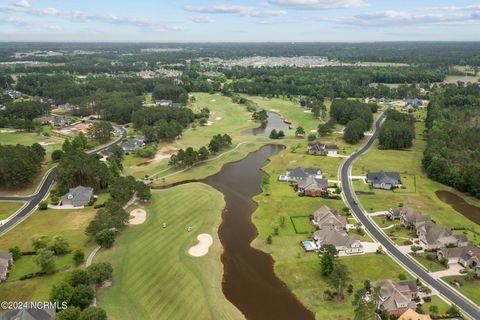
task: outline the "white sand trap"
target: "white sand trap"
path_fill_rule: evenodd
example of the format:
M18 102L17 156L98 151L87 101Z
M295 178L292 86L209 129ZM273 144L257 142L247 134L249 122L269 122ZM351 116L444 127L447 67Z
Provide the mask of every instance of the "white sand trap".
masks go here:
M46 146L51 145L56 143L54 142L40 142L39 144L43 146Z
M213 243L213 239L211 235L207 234L203 233L205 234L200 234L196 237L199 242L198 244L190 248L188 252L191 256L195 257L199 257L203 256L207 254L209 250L209 248Z
M146 218L146 211L142 209L136 209L130 212L130 216L132 216L129 221L129 224L133 225L137 225L142 224L145 222Z
M217 102L215 101L217 100L214 99L210 100L210 102Z
M312 111L310 110L304 110L304 113L312 113Z
M318 131L314 129L313 129L309 131L312 133L316 133Z
M216 117L215 121L216 120L217 121L222 120L222 117Z
M14 133L20 130L14 129L2 129L1 128L0 133Z
M279 110L275 109L270 109L270 111L275 112L277 112L278 114Z
M203 125L205 126L209 126L213 125L213 122L211 121L206 121L208 122Z
M178 149L174 147L168 146L164 147L162 147L156 154L155 158L153 159L156 161L162 160L168 158L170 158L172 155L177 153Z

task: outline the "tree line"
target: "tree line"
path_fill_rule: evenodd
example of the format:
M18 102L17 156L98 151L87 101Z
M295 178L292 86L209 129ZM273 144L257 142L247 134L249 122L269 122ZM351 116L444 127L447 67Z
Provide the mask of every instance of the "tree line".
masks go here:
M393 109L389 109L386 114L386 119L382 126L379 136L379 147L382 149L404 149L412 147L413 140L415 137L415 118L410 114L402 113Z
M47 152L45 150L39 143L35 143L30 146L18 145L0 145L0 187L15 188L20 188L25 186L32 182L41 170L43 161Z
M373 116L372 112L376 112L379 107L375 104L368 104L356 100L338 99L334 99L330 109L330 118L340 124L345 125L344 136L345 141L350 144L354 144L364 137L364 132L370 129L373 123ZM324 135L332 130L333 130L333 122L327 122L327 124L319 126L319 131L320 135Z
M212 138L207 146L202 146L199 150L195 150L191 147L186 148L185 150L181 149L175 154L172 155L169 162L169 165L174 166L191 166L198 162L204 161L208 159L210 155L213 155L217 153L222 149L228 147L232 144L232 138L227 134L223 135L219 134L212 137Z

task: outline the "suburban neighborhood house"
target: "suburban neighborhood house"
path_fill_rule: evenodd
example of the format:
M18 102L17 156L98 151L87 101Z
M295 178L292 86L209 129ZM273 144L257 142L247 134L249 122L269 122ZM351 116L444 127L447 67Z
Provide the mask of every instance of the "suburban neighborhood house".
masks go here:
M320 155L324 156L329 155L338 155L338 146L334 144L326 144L318 142L314 142L316 143L309 143L307 147L307 153L311 155Z
M2 282L6 281L8 272L13 265L14 261L11 253L9 252L0 252L0 282Z
M415 301L413 301L417 296L418 290L417 285L415 280L406 280L395 282L391 280L385 280L381 281L371 282L371 287L380 287L380 297L381 301L379 303L378 309L386 312L390 316L394 316L398 317L409 309L416 309L417 306Z
M161 99L159 100L155 100L155 104L159 106L162 106L171 107L173 104L172 100L167 100Z
M450 228L439 228L437 225L430 221L426 221L417 228L417 235L420 241L421 246L426 250L437 250L446 247L453 246L462 247L468 245L468 241L466 235L462 234L453 234Z
M474 268L478 275L480 275L480 248L472 244L469 244L463 247L443 248L437 252L437 257L440 262L444 258L448 259L448 264L459 264L466 268Z
M368 185L374 188L380 189L391 190L397 188L402 188L403 186L400 177L399 173L395 172L386 172L380 171L382 172L372 172L367 174L366 181Z
M314 178L316 177L312 175L307 177L306 180L301 180L297 182L297 193L302 196L312 196L317 197L322 195L322 193L327 192L328 186L328 180Z
M401 225L408 229L416 229L419 225L421 223L425 222L430 221L430 217L421 215L418 211L408 207L399 207L397 208L392 208L387 211L386 217L392 220L400 220Z
M431 318L429 314L421 314L412 309L409 309L403 313L398 319L399 320L431 320Z
M126 152L131 152L145 147L145 143L143 141L135 139L136 140L133 140L127 141L121 144L121 146L125 153Z
M90 201L93 195L93 188L87 187L79 186L75 188L71 188L68 193L61 197L61 205L63 206L82 207L88 204Z
M286 182L296 182L298 183L300 181L305 180L310 176L312 176L317 179L321 179L323 178L323 174L321 169L317 168L306 168L296 167L298 168L291 169L287 169L285 177Z
M313 215L312 222L318 229L313 236L313 240L317 248L321 248L321 246L329 244L334 245L338 252L343 252L346 254L360 254L364 252L363 246L358 236L349 236L346 230L347 228L347 219L325 205L322 205Z

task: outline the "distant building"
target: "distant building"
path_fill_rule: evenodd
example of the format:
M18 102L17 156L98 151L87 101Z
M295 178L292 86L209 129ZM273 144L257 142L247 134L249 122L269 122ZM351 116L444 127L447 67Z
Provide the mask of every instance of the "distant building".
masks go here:
M167 100L161 99L159 100L155 100L155 104L159 106L172 107L173 105L173 104L172 100Z
M417 109L423 106L423 101L415 97L416 98L405 98L404 101L404 108L406 108L409 106L410 106L415 109Z
M71 188L68 193L61 197L61 205L64 206L82 207L88 204L90 201L93 195L93 189L89 187L87 187L79 186L75 188Z
M67 117L63 116L49 115L48 116L44 116L37 119L38 120L39 120L42 125L64 126L66 126L70 125L70 121Z
M5 311L7 312L0 313L0 320L53 320L56 316L56 312L55 308L50 308L27 308L15 310Z
M367 174L366 180L367 184L374 188L389 190L397 188L402 188L403 186L400 177L399 173L395 172L386 172L380 171L382 172L372 172Z
M337 145L333 144L326 144L318 142L314 142L316 143L309 143L307 147L307 153L313 155L320 155L324 156L329 155L338 155L338 153L339 149Z
M14 99L18 99L22 98L22 93L20 91L12 90L7 90L6 93L10 98Z
M131 141L127 141L121 144L121 146L125 153L126 152L132 152L138 149L144 148L145 146L145 142L140 140L129 140Z

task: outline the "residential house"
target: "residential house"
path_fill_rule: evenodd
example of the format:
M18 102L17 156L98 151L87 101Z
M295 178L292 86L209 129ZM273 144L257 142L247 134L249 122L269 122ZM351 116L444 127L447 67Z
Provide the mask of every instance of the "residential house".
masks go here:
M61 197L61 205L64 206L82 207L88 204L90 201L93 195L93 188L87 187L79 186L75 188L71 188L68 193Z
M10 98L14 99L18 99L22 98L22 93L20 91L12 90L7 90L6 93Z
M44 116L37 119L38 120L39 120L42 125L64 126L70 125L70 122L68 118L63 116L49 115L48 116Z
M8 272L13 265L14 262L12 254L9 252L0 252L0 282L2 282L6 281Z
M405 228L410 229L417 229L417 227L421 224L432 220L427 216L425 216L421 214L417 211L411 208L406 207L408 208L395 208L398 209L402 209L404 210L397 210L393 209L393 215L395 215L400 211L400 222Z
M337 145L333 144L326 144L318 142L314 142L316 143L309 143L307 147L307 153L311 155L320 155L324 156L329 155L338 155L339 149Z
M58 105L58 109L62 110L64 112L71 112L75 110L79 109L77 106L67 102L67 103L60 104Z
M404 101L404 108L406 108L409 106L414 107L412 108L417 109L423 106L423 101L415 97L416 98L405 98Z
M399 320L431 320L431 318L429 314L421 314L417 313L414 309L409 309L403 313L398 319Z
M452 246L463 247L468 245L468 241L466 235L462 234L453 234L450 228L440 228L435 224L431 221L427 221L418 226L417 231L417 235L420 241L420 245L426 250L435 250L443 248Z
M440 262L444 258L448 259L448 264L458 263L463 266L467 268L474 268L480 265L480 248L474 245L469 243L468 245L462 247L442 248L437 252L437 257Z
M15 310L11 310L1 313L0 314L0 320L53 320L56 316L56 312L55 308L46 307L44 308L32 308L28 307L28 308L19 309Z
M286 180L289 182L296 182L298 183L299 181L306 180L309 176L313 176L317 179L321 179L323 178L323 174L321 169L317 168L306 168L296 167L298 168L291 169L287 169L286 174Z
M347 222L347 218L341 215L336 211L330 209L327 205L323 205L314 212L312 222L320 229L330 227L334 227L340 230L346 230Z
M374 188L389 190L397 188L402 188L403 186L400 177L399 173L395 172L386 172L380 171L382 172L372 172L367 174L366 181L368 185Z
M357 236L350 236L343 230L339 230L332 226L328 227L325 227L315 232L313 238L317 247L319 248L323 245L334 245L338 252L344 252L347 254L360 254L364 252L364 249L359 237Z
M306 196L312 196L317 197L322 195L322 193L326 192L328 188L328 180L322 179L317 179L315 176L311 175L304 180L301 180L297 182L297 192L299 195Z
M417 285L415 280L406 280L395 282L391 280L384 280L382 281L371 282L371 287L380 287L380 301L378 307L379 310L384 311L390 316L400 316L409 309L416 309L416 304L413 300L416 298L418 291Z
M141 148L143 148L145 147L145 143L143 141L134 139L136 140L133 140L127 141L121 144L121 146L125 153L126 152L131 152Z
M172 100L168 100L160 99L159 100L155 100L155 104L158 106L162 106L171 107L173 106L173 104Z

